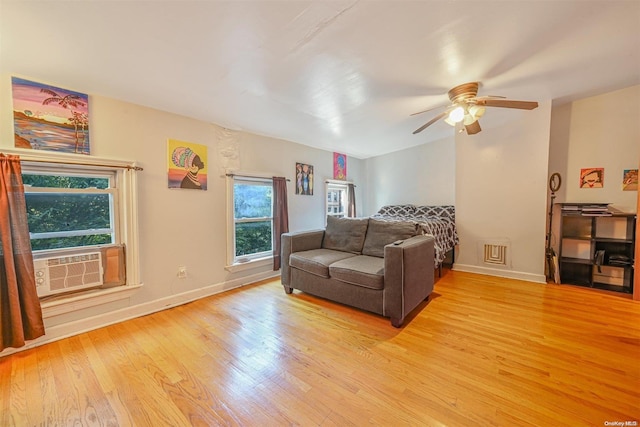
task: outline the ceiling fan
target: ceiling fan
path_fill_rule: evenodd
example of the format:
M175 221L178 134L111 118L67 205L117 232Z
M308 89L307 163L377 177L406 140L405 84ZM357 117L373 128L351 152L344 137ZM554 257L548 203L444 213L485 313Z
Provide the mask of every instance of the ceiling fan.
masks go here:
M447 106L446 110L436 116L412 133L417 134L429 126L441 119L452 126L455 126L460 123L469 135L478 134L481 130L478 119L484 115L485 111L485 107L494 107L530 110L534 109L538 107L538 103L533 101L523 101L509 100L504 97L498 96L477 96L479 84L477 81L463 84L457 86L448 91L448 96L452 104ZM412 116L433 110L434 108L411 114Z

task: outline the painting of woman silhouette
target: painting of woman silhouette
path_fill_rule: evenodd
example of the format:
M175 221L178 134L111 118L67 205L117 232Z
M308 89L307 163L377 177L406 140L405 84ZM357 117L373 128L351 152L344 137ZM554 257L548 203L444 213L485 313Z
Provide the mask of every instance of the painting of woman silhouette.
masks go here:
M295 194L300 195L313 195L313 166L308 164L300 163L296 163L296 189Z
M207 190L207 146L170 139L168 140L168 188L194 189Z

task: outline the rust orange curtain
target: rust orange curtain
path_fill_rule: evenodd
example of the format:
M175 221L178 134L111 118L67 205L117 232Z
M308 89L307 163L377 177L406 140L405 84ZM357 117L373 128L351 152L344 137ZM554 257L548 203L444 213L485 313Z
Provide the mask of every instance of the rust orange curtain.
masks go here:
M276 271L281 268L281 234L289 231L288 216L288 206L287 195L286 178L282 177L273 177L273 206L274 228L274 233L273 270Z
M40 303L37 295L32 254L27 219L26 205L19 157L0 154L0 328L1 334L0 351L8 347L20 347L25 345L25 341L37 338L45 334Z

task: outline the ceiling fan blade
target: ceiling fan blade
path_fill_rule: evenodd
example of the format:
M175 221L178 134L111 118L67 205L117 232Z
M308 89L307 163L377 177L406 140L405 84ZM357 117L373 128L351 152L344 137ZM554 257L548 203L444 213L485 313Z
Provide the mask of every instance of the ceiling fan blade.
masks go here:
M414 131L413 134L416 134L422 131L429 126L441 119L445 117L448 113L446 111L441 113L419 128Z
M468 135L471 135L479 133L482 130L480 126L479 121L476 120L476 121L469 125L466 125L465 128Z
M495 99L477 99L476 104L484 106L493 107L509 108L530 110L534 109L538 107L538 102L530 101L521 101L502 99Z
M506 99L506 97L504 96L486 95L482 96L480 96L475 98L476 100L493 99Z
M420 114L431 111L437 109L442 108L450 104L441 104L443 105L436 106L425 110L410 114L410 116L412 116Z

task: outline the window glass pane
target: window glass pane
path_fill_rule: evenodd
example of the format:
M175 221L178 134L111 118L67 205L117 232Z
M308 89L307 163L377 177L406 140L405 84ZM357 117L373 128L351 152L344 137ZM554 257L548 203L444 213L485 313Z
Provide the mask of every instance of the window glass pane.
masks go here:
M249 218L272 217L272 185L268 185L252 183L240 183L236 182L234 185L234 215L236 219L243 218Z
M272 251L272 221L259 221L255 222L236 223L235 227L236 247L236 256L252 254L261 252Z
M35 187L58 188L70 188L79 189L92 188L105 189L109 188L109 179L104 177L90 177L68 176L40 175L41 174L22 174L23 184Z
M36 251L37 250L56 249L106 244L112 243L112 236L109 234L97 234L99 235L63 237L40 239L31 239L32 250Z
M33 233L79 230L85 230L101 228L111 228L110 204L110 194L76 194L54 193L25 193L27 207L29 231Z
M338 217L344 217L346 209L346 198L347 200L346 191L346 186L329 185L327 188L327 201L326 205L327 209L327 215Z

